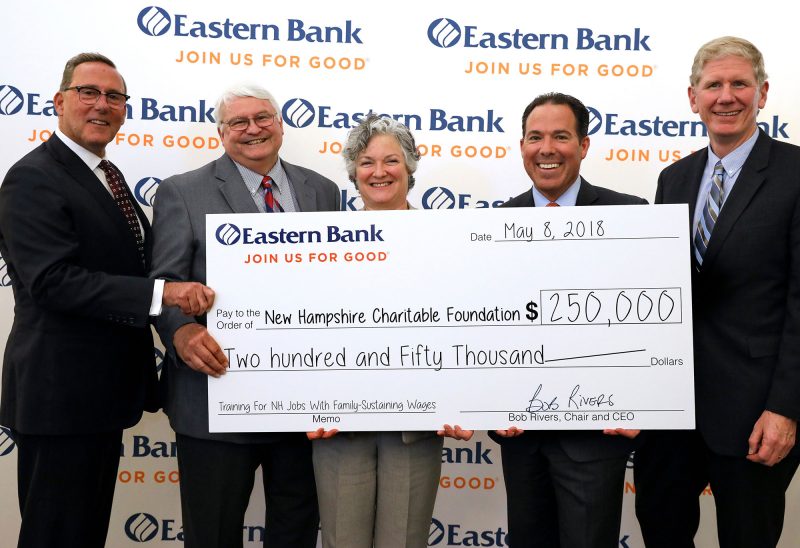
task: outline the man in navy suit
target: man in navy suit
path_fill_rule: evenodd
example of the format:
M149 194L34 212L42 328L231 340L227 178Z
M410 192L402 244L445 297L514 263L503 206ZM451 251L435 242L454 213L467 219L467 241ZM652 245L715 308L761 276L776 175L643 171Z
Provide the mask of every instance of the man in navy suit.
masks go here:
M11 166L0 188L0 250L7 263L15 300L15 316L4 354L0 423L10 428L18 449L18 492L22 520L18 546L28 548L102 548L105 544L119 460L122 430L137 424L144 410L157 411L155 363L149 317L160 313L161 305L178 305L184 313L201 314L213 301L213 291L198 283L166 283L146 278L152 240L148 220L132 196L120 172L105 159L105 149L126 119L126 84L112 62L101 54L83 53L68 60L54 104L58 117L58 129L51 138Z
M509 536L514 547L614 548L618 546L626 463L638 431L618 429L601 432L559 431L523 431L513 427L490 434L500 444L507 497ZM645 199L591 185L580 174L580 166L589 149L588 125L590 113L578 99L558 92L538 96L525 110L522 119L523 136L520 143L524 167L533 183L532 187L506 203L501 207L538 207L646 204Z
M707 127L710 145L664 169L658 180L656 203L688 203L691 236L696 406L696 431L650 431L635 457L636 511L647 547L690 548L700 520L698 497L709 482L714 493L720 548L776 547L782 531L786 491L800 460L795 441L797 420L800 415L800 148L771 139L757 127L757 114L765 105L769 87L761 53L748 40L722 36L702 46L695 57L688 90L690 105Z

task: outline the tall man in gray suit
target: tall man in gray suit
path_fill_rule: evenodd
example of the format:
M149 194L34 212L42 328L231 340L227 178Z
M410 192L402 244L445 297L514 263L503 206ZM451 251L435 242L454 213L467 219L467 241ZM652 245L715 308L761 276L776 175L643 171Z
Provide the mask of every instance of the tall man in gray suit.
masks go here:
M524 431L512 428L489 433L500 444L507 497L509 536L514 548L616 548L618 544L626 462L638 431L618 429L601 432L559 431ZM524 167L534 185L501 207L547 207L646 204L644 199L590 184L580 173L580 166L589 149L589 112L580 100L557 92L538 96L527 106L522 117L523 134L520 144Z
M191 318L167 312L158 320L157 329L168 351L163 376L167 391L165 409L176 433L184 534L187 548L233 548L242 546L242 525L258 466L262 466L266 503L266 529L264 547L315 547L318 528L318 512L310 443L304 433L240 433L230 434L208 433L207 376L218 377L226 372L227 358L205 327L206 316ZM155 201L153 227L154 240L152 276L174 280L206 281L205 215L209 213L266 213L339 210L340 191L333 182L310 170L290 164L278 158L284 129L277 102L268 91L252 84L228 89L216 104L217 127L226 153L222 157L196 170L162 181ZM265 278L263 286L252 291L281 291Z
M757 127L757 115L766 103L769 88L762 55L752 43L737 37L721 37L701 46L694 59L688 91L690 106L708 128L709 145L664 169L658 180L656 203L687 203L692 237L692 282L696 407L696 431L650 431L635 458L636 511L647 548L692 548L700 517L699 496L709 482L714 494L720 548L776 547L784 521L786 490L800 462L800 448L796 444L797 421L800 417L800 147L772 139Z

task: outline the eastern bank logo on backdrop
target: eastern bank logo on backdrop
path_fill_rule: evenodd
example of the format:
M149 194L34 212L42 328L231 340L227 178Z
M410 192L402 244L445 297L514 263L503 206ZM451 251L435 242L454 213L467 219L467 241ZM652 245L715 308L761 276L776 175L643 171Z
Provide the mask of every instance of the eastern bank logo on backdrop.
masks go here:
M134 188L134 196L141 205L145 206L152 207L158 186L161 182L161 179L153 177L147 177L138 181Z
M507 533L503 528L498 526L496 529L474 530L457 523L444 523L433 517L429 531L428 546L470 546L493 547L505 547L509 546L507 540Z
M449 209L482 208L497 207L512 197L490 201L486 200L474 199L471 193L455 193L450 188L442 186L436 186L430 188L423 193L421 204L424 209Z
M314 123L317 128L352 128L369 115L376 114L381 117L390 118L400 121L411 130L490 133L505 133L502 126L503 116L496 116L494 109L489 109L484 112L467 114L449 112L443 109L432 108L426 113L388 113L376 112L371 108L366 111L349 112L335 109L332 105L322 105L316 106L304 98L292 98L285 102L282 111L282 116L286 124L294 128L305 128Z
M14 450L15 446L15 442L11 436L8 428L0 426L0 458L9 454Z
M181 525L174 519L160 519L149 513L142 512L131 515L124 524L125 535L132 541L139 543L143 543L151 541L184 541L184 533ZM263 543L265 535L265 528L261 526L243 525L243 541L250 543Z
M306 20L298 19L289 19L277 22L232 21L229 17L222 20L196 20L185 14L171 14L166 10L158 6L148 6L140 11L137 18L137 23L141 32L149 36L158 37L168 33L172 36L180 37L241 40L325 43L350 44L363 44L360 34L363 30L348 19L343 25L325 26L315 25Z
M124 528L126 534L129 539L138 542L146 542L152 540L159 533L159 523L157 519L150 514L144 513L138 513L131 516L126 522Z
M0 115L11 115L17 113L23 107L23 95L19 89L13 86L0 84Z
M154 355L156 366L156 370L160 373L162 369L164 362L164 355L162 351L158 347L154 347Z
M1 254L0 256L0 287L9 287L11 284L11 280L8 271L7 264Z
M486 29L471 25L461 25L451 18L437 18L430 23L427 33L430 43L440 48L449 48L460 45L465 48L496 49L557 50L640 51L652 51L649 42L651 37L636 26L630 34L606 34L590 28L577 28L572 38L566 34L541 32L547 29L536 29L538 32L532 32L528 29Z

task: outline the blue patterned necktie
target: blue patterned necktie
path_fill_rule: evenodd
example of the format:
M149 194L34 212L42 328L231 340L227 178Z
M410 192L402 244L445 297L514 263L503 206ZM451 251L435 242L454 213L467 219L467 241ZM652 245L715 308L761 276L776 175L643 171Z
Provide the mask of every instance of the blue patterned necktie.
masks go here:
M284 211L281 205L274 197L272 189L272 180L270 176L266 175L262 180L261 184L265 191L264 195L265 211L267 213L280 212Z
M720 160L715 165L712 177L712 184L707 197L706 203L696 227L694 238L695 257L699 265L703 265L703 259L708 246L712 232L718 218L723 202L723 186L725 171Z

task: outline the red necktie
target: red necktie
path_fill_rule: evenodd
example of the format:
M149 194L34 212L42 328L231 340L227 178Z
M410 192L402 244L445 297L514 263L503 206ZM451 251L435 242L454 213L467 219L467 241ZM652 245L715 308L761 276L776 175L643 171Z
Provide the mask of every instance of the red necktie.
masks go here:
M284 211L281 205L274 197L272 189L272 178L266 174L262 180L261 184L265 191L264 196L265 208L265 212L269 213L278 212L282 212Z
M546 203L546 207L560 207L558 203L553 201L550 201L547 205Z
M107 182L112 192L113 198L119 208L125 219L129 229L134 237L139 255L142 262L144 265L144 245L142 232L136 212L133 206L132 200L123 176L119 170L110 162L106 160L102 160L99 165L105 174Z

